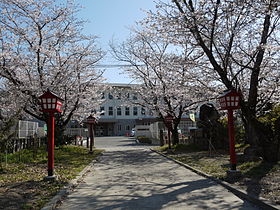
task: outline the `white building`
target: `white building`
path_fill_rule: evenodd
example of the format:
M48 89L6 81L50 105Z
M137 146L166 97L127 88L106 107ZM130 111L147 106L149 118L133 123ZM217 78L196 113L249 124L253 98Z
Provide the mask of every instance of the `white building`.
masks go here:
M132 91L132 87L137 84L109 84L112 88L106 92L105 92L103 96L105 101L103 105L101 105L100 110L105 112L100 119L95 127L95 136L111 136L130 135L131 129L138 125L149 125L153 123L158 122L158 118L149 110L138 105L128 105L128 101L136 102L141 99ZM180 124L180 128L182 132L186 131L187 133L189 127L195 126L193 122L187 117L184 117Z
M131 129L138 125L138 124L147 125L157 120L155 116L153 116L151 111L144 108L138 105L128 105L128 101L135 101L139 100L138 96L131 90L133 85L121 84L109 84L112 88L103 94L105 101L103 105L101 105L100 110L105 112L102 114L100 119L95 127L95 136L105 136L126 135L130 135Z

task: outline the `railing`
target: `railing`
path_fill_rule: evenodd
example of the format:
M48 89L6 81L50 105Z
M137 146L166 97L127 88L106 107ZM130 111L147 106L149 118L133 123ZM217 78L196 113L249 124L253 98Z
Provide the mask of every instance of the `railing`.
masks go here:
M19 120L17 124L11 129L13 133L14 132L15 132L16 138L23 139L34 137L43 137L46 135L43 128L42 128L38 126L38 122L26 121Z
M6 142L5 151L0 151L2 152L13 153L19 151L23 149L33 149L38 148L42 146L46 146L47 144L47 138L29 137L28 138L24 138L18 139L19 138L11 139L10 139Z
M68 128L66 129L64 134L68 136L75 136L88 137L88 129L84 128Z

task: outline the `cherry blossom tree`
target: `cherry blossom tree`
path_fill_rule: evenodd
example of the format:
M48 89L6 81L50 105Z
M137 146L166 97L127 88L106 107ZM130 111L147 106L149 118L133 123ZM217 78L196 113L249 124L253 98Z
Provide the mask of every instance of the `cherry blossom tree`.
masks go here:
M17 102L17 96L13 94L11 94L9 90L7 88L7 81L2 79L0 83L0 155L6 151L7 151L7 147L12 140L12 137L14 137L16 133L15 132L12 128L17 125L16 124L17 120L21 117L22 113L22 110ZM1 161L0 162L0 169L2 168Z
M199 48L203 55L199 63L208 71L217 77L217 82L221 83L224 89L239 89L243 94L243 98L241 103L242 117L246 131L247 136L247 140L251 145L251 151L259 152L267 160L277 160L277 143L279 146L279 140L273 134L273 130L259 121L258 117L270 108L271 104L279 102L279 80L280 76L279 69L279 21L280 17L279 12L280 8L279 1L275 0L265 0L227 1L213 0L209 1L201 0L173 0L169 2L157 2L157 12L150 12L148 17L143 22L147 27L162 37L172 37L174 42L188 37L194 48Z
M95 64L103 57L104 53L95 44L96 37L92 36L86 36L81 33L84 22L79 20L75 17L79 7L71 1L61 1L57 2L48 0L3 0L0 4L1 13L0 26L0 39L1 43L0 66L0 76L8 81L10 95L17 95L17 101L25 112L38 119L46 121L48 116L40 112L38 97L45 91L49 89L61 96L64 101L63 112L57 115L57 124L62 130L73 117L80 119L86 117L95 107L99 107L102 90L104 89L102 72L95 70Z
M138 84L133 86L134 87L132 91L138 95L139 100L130 100L130 102L138 105L154 112L160 119L164 121L167 114L172 115L173 119L172 135L173 137L173 144L179 143L178 134L178 126L182 117L186 113L199 102L208 100L208 98L213 97L213 93L211 85L210 79L201 75L196 64L196 60L201 56L196 54L194 49L190 48L186 39L183 43L170 44L168 40L162 39L153 34L148 31L140 30L132 30L134 36L118 46L111 44L113 53L117 60L128 64L125 70Z

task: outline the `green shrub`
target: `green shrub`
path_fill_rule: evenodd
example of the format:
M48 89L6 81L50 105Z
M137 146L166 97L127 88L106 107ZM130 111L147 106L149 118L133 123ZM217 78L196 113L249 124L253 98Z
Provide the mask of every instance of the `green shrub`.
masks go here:
M153 141L149 138L145 136L138 136L137 138L140 143L144 143L151 144L152 142Z
M172 145L171 147L174 152L193 152L204 151L196 144L178 144L176 145ZM169 147L169 146L170 145L166 144L162 146L157 148L156 150L161 151L167 151Z
M194 152L203 150L198 146L199 145L192 143L194 144L181 144L173 145L172 147L175 151L180 152Z
M237 144L239 143L235 144L235 148L236 152L244 152L244 151L248 146L249 148L249 144L243 144L245 143Z
M271 110L262 116L258 118L259 121L269 126L271 126L274 131L275 131L276 127L275 129L275 123L278 118L280 118L280 105L278 104L276 105L271 109L273 110Z

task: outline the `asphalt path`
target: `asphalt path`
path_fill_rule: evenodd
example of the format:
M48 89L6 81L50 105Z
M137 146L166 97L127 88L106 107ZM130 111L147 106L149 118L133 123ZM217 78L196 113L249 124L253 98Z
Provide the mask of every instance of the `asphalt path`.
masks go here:
M94 145L96 148L108 150L132 150L141 148L145 148L149 149L151 146L149 145L137 144L134 137L128 137L118 136L116 137L96 137L94 141Z
M95 147L105 149L105 152L93 166L78 186L65 198L57 209L73 210L80 209L91 209L108 210L115 209L122 210L171 209L181 210L206 209L245 209L243 210L259 209L246 201L242 200L230 192L220 185L211 180L198 175L191 171L151 151L148 146L136 144L134 138L120 137L104 137L95 139Z

